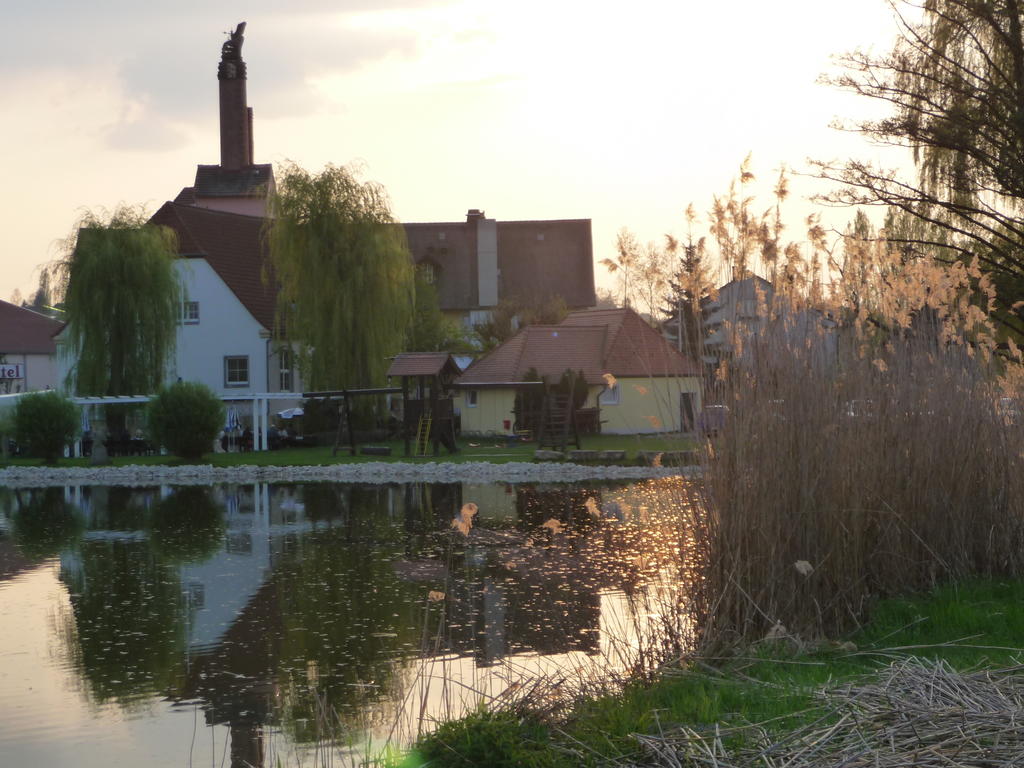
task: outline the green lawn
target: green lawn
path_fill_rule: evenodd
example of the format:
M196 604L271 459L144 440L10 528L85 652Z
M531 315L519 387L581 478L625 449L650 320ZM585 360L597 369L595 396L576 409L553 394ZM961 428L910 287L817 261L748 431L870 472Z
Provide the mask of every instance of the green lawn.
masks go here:
M204 456L200 463L221 467L248 465L267 466L305 466L382 461L419 463L483 461L495 463L532 461L537 443L507 443L500 438L460 438L458 454L449 454L442 447L437 457L403 457L404 447L402 440L373 444L391 446L391 457L350 455L347 446L339 449L337 456L332 456L333 446L291 447L274 451L234 453L211 453ZM590 450L626 450L626 464L635 464L638 451L657 451L684 450L693 447L693 441L679 436L643 435L596 435L581 437L581 447ZM181 464L180 460L172 456L115 457L112 461L114 466L142 464L157 465ZM8 466L34 466L42 464L40 460L17 458L6 461ZM89 466L91 461L87 458L60 460L59 466Z

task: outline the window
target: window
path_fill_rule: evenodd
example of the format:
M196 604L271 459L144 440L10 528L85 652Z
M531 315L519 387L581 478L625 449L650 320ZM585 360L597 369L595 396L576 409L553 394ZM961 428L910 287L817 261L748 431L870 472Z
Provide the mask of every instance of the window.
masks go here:
M432 285L436 283L437 275L437 271L436 266L428 262L422 262L417 268L421 279L426 283Z
M478 390L466 390L466 406L472 408L477 407L478 401Z
M241 387L248 386L249 382L249 360L248 356L228 356L224 358L225 370L225 387Z
M618 382L610 388L604 390L600 393L599 400L599 405L618 405L620 402L620 388Z
M281 348L278 353L279 369L279 390L283 392L292 391L293 386L292 377L292 353L290 349L286 348Z
M182 313L181 315L183 324L198 324L200 319L199 310L199 301L186 301L182 303Z

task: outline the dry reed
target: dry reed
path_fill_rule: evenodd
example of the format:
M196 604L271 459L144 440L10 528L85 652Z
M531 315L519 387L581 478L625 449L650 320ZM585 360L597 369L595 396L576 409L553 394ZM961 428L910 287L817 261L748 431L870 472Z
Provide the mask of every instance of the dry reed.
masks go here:
M838 637L862 623L874 598L927 589L941 582L969 576L1007 577L1024 574L1024 429L999 408L1008 376L1020 366L996 355L995 337L974 304L963 302L969 271L962 266L950 275L906 277L898 300L880 291L871 312L840 303L831 316L801 307L792 296L761 308L770 319L756 334L736 334L737 348L717 386L730 412L723 432L706 450L702 513L696 534L701 555L696 618L705 649L787 635L805 638ZM921 287L927 279L943 290Z
M635 736L650 757L643 765L672 766L763 767L816 768L833 765L848 768L901 768L905 766L956 768L1000 768L1020 765L1024 759L1024 732L1019 725L1024 713L1024 667L961 674L944 663L910 658L898 661L871 678L820 694L821 710L810 724L776 738L765 724L717 727L705 732L685 727L667 734Z

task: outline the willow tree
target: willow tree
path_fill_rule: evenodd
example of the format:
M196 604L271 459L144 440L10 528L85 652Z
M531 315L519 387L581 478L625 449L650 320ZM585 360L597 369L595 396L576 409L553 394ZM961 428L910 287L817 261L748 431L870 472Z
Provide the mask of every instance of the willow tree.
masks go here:
M166 363L174 351L181 294L180 282L175 268L176 240L172 230L148 224L142 210L121 206L106 219L90 212L84 215L69 242L66 257L56 265L55 272L63 289L69 351L74 362L68 384L76 394L93 396L153 393L164 381Z
M827 198L831 202L881 205L918 219L920 226L885 233L907 254L977 263L997 287L995 317L1009 328L1024 335L1024 179L1024 5L1018 0L889 0L896 14L899 34L891 52L881 55L858 51L839 58L845 72L830 82L888 106L888 114L878 119L861 121L850 126L875 142L910 148L917 169L914 177L859 161L819 164L822 176L847 185Z
M390 356L400 352L414 306L414 271L403 228L393 218L385 191L378 184L361 182L349 168L330 166L314 175L293 164L280 170L268 231L269 261L268 277L278 284L277 331L296 350L299 367L307 387L316 390L367 387L382 384Z

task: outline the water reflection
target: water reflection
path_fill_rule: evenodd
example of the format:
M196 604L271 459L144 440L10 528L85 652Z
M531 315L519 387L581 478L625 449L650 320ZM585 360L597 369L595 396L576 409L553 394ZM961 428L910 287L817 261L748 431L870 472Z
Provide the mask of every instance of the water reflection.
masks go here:
M199 706L207 725L225 727L232 766L273 764L275 750L336 737L390 732L397 720L417 721L457 714L470 700L445 687L452 682L479 691L508 682L510 661L526 670L528 657L575 664L590 658L596 667L611 665L609 621L649 614L631 605L654 577L680 565L679 518L668 508L652 512L651 498L665 498L667 481L594 487L441 484L377 485L326 484L124 488L80 487L19 492L1 498L0 545L8 536L30 562L59 554L59 577L69 601L54 623L64 658L91 702L135 713L165 701L168 712ZM429 686L439 674L444 694ZM479 513L459 517L473 503ZM631 632L620 627L618 642Z

